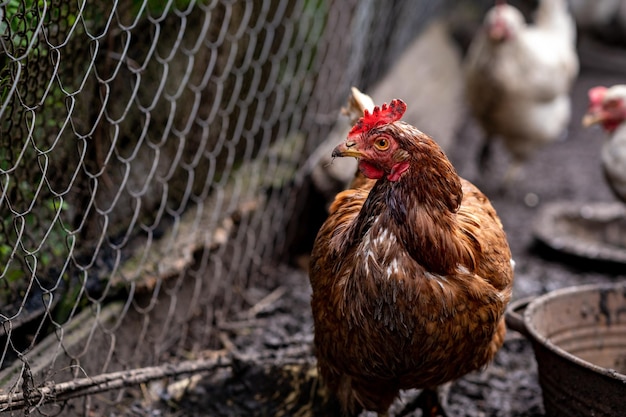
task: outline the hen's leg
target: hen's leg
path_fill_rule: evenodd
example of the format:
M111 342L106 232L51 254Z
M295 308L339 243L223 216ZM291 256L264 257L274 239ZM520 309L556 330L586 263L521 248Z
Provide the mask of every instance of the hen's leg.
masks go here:
M443 407L447 405L447 396L451 383L447 383L439 387L423 389L418 396L405 406L398 416L405 416L417 409L421 409L423 417L447 417Z
M484 138L484 139L478 155L478 166L480 174L483 175L488 171L489 163L491 159L492 147L492 137L488 136Z
M422 405L422 415L425 417L447 417L447 416L443 408L439 393L436 388L434 389L424 389L420 395L424 397Z

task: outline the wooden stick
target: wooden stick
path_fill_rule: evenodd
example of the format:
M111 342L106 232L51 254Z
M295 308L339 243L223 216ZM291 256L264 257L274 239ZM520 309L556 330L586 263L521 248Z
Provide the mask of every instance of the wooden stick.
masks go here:
M0 411L14 410L36 404L40 406L45 403L63 401L73 398L126 387L164 378L178 376L183 374L200 373L231 366L232 362L229 352L225 350L213 351L209 358L159 366L134 369L98 375L92 378L88 377L41 387L26 387L22 384L23 391L0 395ZM28 369L24 368L25 373L28 374Z

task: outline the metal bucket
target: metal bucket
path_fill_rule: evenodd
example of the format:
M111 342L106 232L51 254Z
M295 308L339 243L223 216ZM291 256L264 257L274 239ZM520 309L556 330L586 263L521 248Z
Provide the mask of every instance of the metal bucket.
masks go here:
M542 390L546 414L552 417L599 416L610 417L626 417L626 283L614 284L588 285L557 290L536 298L519 300L510 304L506 317L507 325L523 334L531 340L538 366L539 380Z

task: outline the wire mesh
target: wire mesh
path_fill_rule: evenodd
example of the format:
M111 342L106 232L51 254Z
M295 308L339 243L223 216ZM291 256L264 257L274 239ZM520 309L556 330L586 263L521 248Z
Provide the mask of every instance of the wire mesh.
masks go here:
M215 367L214 360L190 366L184 359L221 346L213 326L248 305L241 288L263 284L263 267L276 262L292 241L287 225L296 221L302 202L299 185L306 174L305 161L331 128L351 84L367 87L378 78L436 9L435 2L379 1L271 0L267 1L189 0L112 2L52 0L5 0L0 3L0 124L0 388L0 410L24 409L29 413L67 412L67 397L88 397L94 390L108 392L110 404L121 403L124 386L141 383L143 378ZM123 385L110 382L121 376Z

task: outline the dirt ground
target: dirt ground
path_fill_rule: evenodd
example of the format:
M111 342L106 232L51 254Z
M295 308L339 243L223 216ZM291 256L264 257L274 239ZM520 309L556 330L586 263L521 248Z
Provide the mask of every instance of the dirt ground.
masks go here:
M542 149L527 164L518 182L505 193L498 192L499 180L507 168L507 156L499 146L495 148L492 175L480 178L474 162L481 140L479 128L469 118L461 124L449 156L461 175L477 184L490 198L503 222L516 263L514 299L541 294L559 288L581 284L626 280L623 265L607 265L564 256L536 242L532 229L533 223L548 204L555 201L584 202L615 202L602 174L598 158L605 134L598 129L583 129L580 122L587 105L587 89L597 85L610 85L626 82L626 68L583 59L581 72L573 90L573 115L567 137ZM334 404L327 404L316 378L314 357L311 350L313 325L309 307L310 291L306 271L285 265L268 273L265 288L249 288L248 292L258 292L249 298L265 298L269 301L252 316L233 321L222 329L223 341L236 355L231 358L233 366L200 378L192 377L182 394L151 386L163 401L149 404L134 402L123 415L150 416L311 416L333 415ZM447 411L450 417L544 417L541 390L538 383L536 364L530 343L514 331L509 331L505 344L489 367L483 371L470 374L453 383L450 388ZM418 392L405 392L392 408L391 416L421 416L411 404ZM626 59L626 52L620 50L616 54Z
M548 248L533 237L532 224L542 213L542 208L553 202L559 201L596 203L615 201L602 175L598 158L605 134L598 129L583 129L580 122L587 105L587 90L596 85L608 86L626 81L626 74L584 66L573 90L573 116L566 139L547 146L528 163L518 184L504 195L492 192L496 185L493 180L482 180L477 176L474 163L463 158L465 153L474 154L481 134L471 120L459 134L459 140L468 145L465 151L459 145L450 156L461 174L481 186L489 195L503 222L516 263L514 299L575 285L602 282L625 281L626 275L623 266L604 264L571 257ZM494 362L484 373L468 375L454 384L451 399L453 415L473 417L482 416L542 416L541 391L537 382L537 372L531 347L517 332L509 331L507 341ZM495 172L504 172L505 163L500 163ZM506 157L500 149L498 161L505 161Z
M554 201L588 202L615 201L601 174L598 155L605 135L598 129L584 130L579 123L587 105L587 89L596 85L610 85L624 81L624 74L584 66L573 90L573 117L567 138L546 147L529 162L517 184L505 194L496 192L497 179L506 168L507 158L501 148L495 151L494 175L489 178L479 178L474 160L466 155L476 155L480 141L480 131L470 119L463 124L457 136L457 143L449 155L461 175L475 182L488 193L504 224L516 263L515 299L577 284L624 280L626 276L617 265L608 266L565 257L535 242L531 226L543 207ZM256 319L254 327L233 328L223 330L243 357L234 372L226 371L207 377L190 389L182 399L161 410L161 415L228 416L251 415L329 415L319 394L314 373L314 360L308 347L312 341L312 321L308 304L310 293L306 272L285 266L271 275L281 293ZM459 417L538 417L544 415L541 392L538 382L536 364L530 343L515 331L509 331L505 344L487 370L468 375L452 384L449 395L448 414ZM392 406L391 414L398 416L419 416L420 412L413 409L411 402L417 392L408 392ZM245 361L260 351L272 352L266 365ZM283 363L277 368L271 364Z
M227 358L229 365L212 372L176 381L160 381L127 390L114 412L94 411L93 415L150 417L215 416L321 416L336 415L336 404L329 403L317 380L313 351L313 324L309 305L310 289L306 271L295 262L286 263L267 272L263 288L246 288L247 299L264 301L220 327L221 343L233 354ZM616 202L602 175L599 157L605 134L598 128L582 129L581 120L587 106L587 91L592 86L626 83L626 48L605 51L596 49L583 56L581 71L573 90L573 114L567 137L540 150L526 165L518 182L505 193L498 192L499 181L507 167L507 156L501 147L495 146L493 170L488 178L478 175L475 158L481 141L480 129L467 117L461 122L448 155L460 174L480 187L490 198L503 222L516 264L513 299L542 294L560 288L589 283L626 281L626 268L622 265L608 265L563 255L537 242L531 226L550 202ZM446 411L450 417L545 417L535 361L530 342L514 331L509 331L504 346L485 370L467 375L451 384ZM391 416L419 417L421 413L411 404L418 391L404 392L391 409ZM374 413L362 413L363 417L373 417Z

